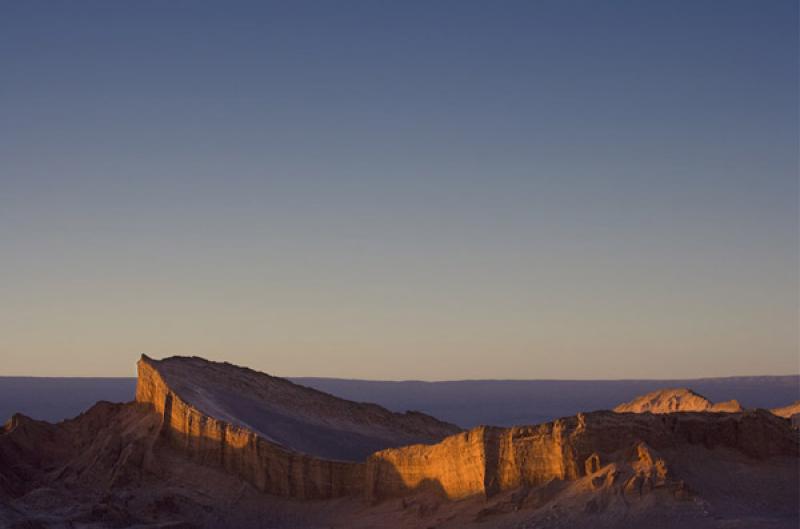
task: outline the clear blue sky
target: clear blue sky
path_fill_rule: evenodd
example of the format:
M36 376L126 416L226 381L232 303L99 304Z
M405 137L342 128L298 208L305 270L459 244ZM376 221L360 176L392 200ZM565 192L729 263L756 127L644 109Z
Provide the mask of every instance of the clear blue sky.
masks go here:
M798 372L798 4L794 1L586 1L498 2L4 2L0 16L0 375L130 375L138 354L193 354L240 363L276 374L398 379L679 377Z

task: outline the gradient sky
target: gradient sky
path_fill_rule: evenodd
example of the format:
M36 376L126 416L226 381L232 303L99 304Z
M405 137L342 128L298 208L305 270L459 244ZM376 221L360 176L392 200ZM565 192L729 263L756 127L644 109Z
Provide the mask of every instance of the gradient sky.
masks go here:
M798 4L794 1L458 1L446 2L3 2L0 17L0 375L132 376L137 355L196 354L246 365L275 374L387 379L685 377L798 373Z

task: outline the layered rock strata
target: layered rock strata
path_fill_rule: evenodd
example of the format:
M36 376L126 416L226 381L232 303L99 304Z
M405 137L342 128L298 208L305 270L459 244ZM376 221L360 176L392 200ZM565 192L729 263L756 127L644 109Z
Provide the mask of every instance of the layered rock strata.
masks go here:
M556 512L573 513L577 522L585 516L647 520L653 513L668 512L683 528L686 514L706 528L708 505L717 505L715 516L746 520L748 527L796 527L797 470L800 437L787 420L773 413L790 415L797 407L729 413L638 413L592 412L537 425L508 428L482 427L448 436L456 428L418 413L395 414L378 406L346 401L254 371L195 358L174 358L161 361L141 358L136 402L117 404L101 402L74 419L52 424L16 415L0 429L0 527L178 527L310 527L327 526L372 528L390 523L409 528L487 526L498 515L514 517L527 509L530 525L549 527ZM355 462L323 457L331 451L354 457L375 443L385 447ZM440 442L388 447L417 436ZM751 525L752 516L768 516L780 525ZM299 502L295 499L331 499L336 501ZM557 526L574 526L563 517ZM403 500L381 502L401 495ZM443 501L471 497L471 501Z
M168 386L159 372L155 361L143 357L138 363L139 376L137 384L136 401L150 405L163 417L162 434L174 447L182 451L189 459L202 464L218 465L247 481L263 492L276 495L306 499L333 498L357 493L363 489L363 465L359 463L325 460L289 450L260 436L251 430L211 416L184 400Z
M607 463L630 459L630 452L644 445L658 451L697 443L711 449L719 446L739 451L747 457L759 459L775 456L799 456L797 439L785 421L764 410L756 410L737 414L683 413L670 415L620 414L609 412L595 412L562 419L542 425L508 428L481 427L449 438L434 446L419 445L379 451L367 460L365 481L367 497L375 501L421 489L434 490L453 500L476 495L491 496L501 491L541 485L551 480L574 480L595 472Z
M294 451L325 459L361 462L371 453L381 449L411 444L436 442L462 430L455 426L418 412L395 413L374 404L353 402L256 371L226 363L212 362L196 357L172 357L157 361L144 356L139 363L158 373L160 379L170 392L206 415L248 430L273 443ZM139 395L146 401L149 381L140 377Z

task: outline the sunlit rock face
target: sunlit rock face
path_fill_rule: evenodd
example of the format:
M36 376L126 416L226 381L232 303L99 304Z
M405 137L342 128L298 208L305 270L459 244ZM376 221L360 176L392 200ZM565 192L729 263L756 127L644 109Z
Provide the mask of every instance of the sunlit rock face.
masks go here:
M797 528L799 436L779 414L792 414L793 408L732 413L682 412L661 414L592 412L537 425L506 428L484 426L465 432L419 413L394 414L380 407L346 401L247 369L195 359L176 358L159 361L141 358L136 402L116 404L100 402L76 418L52 424L15 414L0 430L0 527L186 527L295 529L301 527L393 528L397 529L547 527L650 527L652 518L669 520L667 527L707 528L710 518L722 520L712 527ZM421 436L427 443L397 444ZM375 443L381 448L362 457Z
M771 412L777 416L785 418L789 420L793 428L800 429L800 401L797 401L789 405L772 409Z
M786 437L785 423L763 410L743 413L737 401L715 404L688 389L671 389L654 392L617 407L614 412L582 414L540 425L509 428L481 427L457 434L458 428L419 413L396 414L374 405L354 403L244 368L192 358L173 357L159 362L143 356L139 363L137 401L151 405L163 418L162 435L195 462L219 466L270 494L299 498L329 498L364 494L370 502L427 489L445 498L456 499L479 495L489 497L503 491L542 485L552 480L577 480L611 464L627 470L627 488L667 482L666 462L646 475L638 470L644 453L685 444L722 445L756 458L774 455L797 455L797 442Z
M789 405L772 409L771 412L776 415L781 417L788 418L800 414L800 401L797 401Z
M373 502L393 496L397 496L419 489L427 489L451 498L459 498L472 495L484 490L486 477L486 455L488 428L482 427L452 436L433 446L417 445L381 451L374 454L367 460L366 471L366 488L367 498Z
M666 463L655 463L649 450L677 449L697 444L708 449L719 447L735 450L750 458L759 459L775 456L799 456L797 440L784 421L763 409L736 414L688 413L665 415L595 412L562 419L542 425L508 428L481 427L449 438L434 446L419 445L385 450L373 454L367 461L366 491L372 501L405 494L421 488L436 490L452 500L475 495L491 496L505 490L538 486L553 480L575 480L595 472L608 464L625 465L634 476L642 474L632 462L650 468L642 483L663 483L667 476Z
M743 411L742 406L735 400L715 403L689 389L683 388L658 390L636 398L629 402L615 407L614 411L620 413L654 413L658 414L680 412L719 412L734 413Z
M163 418L163 435L195 462L221 466L268 493L299 498L329 498L353 494L363 490L363 461L369 453L382 448L410 443L437 441L460 429L420 413L396 414L375 405L350 402L274 377L228 364L213 363L199 358L171 358L159 361L143 356L138 363L137 402L151 405Z

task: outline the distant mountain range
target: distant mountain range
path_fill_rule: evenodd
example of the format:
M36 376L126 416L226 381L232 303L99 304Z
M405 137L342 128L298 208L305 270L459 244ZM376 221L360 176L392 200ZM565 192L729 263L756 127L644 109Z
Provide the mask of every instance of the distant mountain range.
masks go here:
M504 426L543 422L589 410L611 409L620 403L664 387L689 387L715 402L737 399L744 408L775 408L800 400L800 375L650 380L476 380L431 382L415 381L377 381L325 378L300 377L289 380L351 401L376 403L398 413L415 409L467 429L482 424ZM136 378L68 378L0 377L0 422L18 412L40 420L57 421L75 416L99 400L125 402L134 399Z

